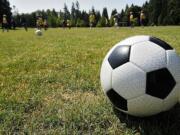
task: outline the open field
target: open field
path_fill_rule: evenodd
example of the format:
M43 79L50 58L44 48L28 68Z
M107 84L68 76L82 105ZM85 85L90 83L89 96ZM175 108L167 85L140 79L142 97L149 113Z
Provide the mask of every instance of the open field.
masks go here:
M138 120L115 113L111 105L102 92L99 79L99 74L102 61L107 52L114 44L127 37L134 35L150 35L158 37L170 43L177 51L180 55L180 27L149 27L147 28L122 28L118 29L112 28L97 28L92 30L85 28L67 30L59 29L50 29L41 37L37 37L34 33L34 29L29 29L28 33L22 29L5 33L0 32L0 134L18 133L23 134L67 134L71 135L75 134L102 135L108 134L117 135L180 135L180 107L178 106L171 111L149 119L144 119Z

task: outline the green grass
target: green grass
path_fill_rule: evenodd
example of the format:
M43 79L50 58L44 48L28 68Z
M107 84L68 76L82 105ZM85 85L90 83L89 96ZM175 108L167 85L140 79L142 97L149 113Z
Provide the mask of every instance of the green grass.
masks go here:
M170 43L177 51L180 55L180 27L150 27L146 28L122 28L118 29L112 28L86 29L84 28L67 30L59 29L50 29L41 37L35 36L33 28L26 32L22 29L5 33L0 32L0 134L11 134L15 133L20 134L70 134L83 134L103 135L107 134L118 135L180 135L180 111L179 107L165 114L147 119L135 119L116 113L113 109L101 90L99 74L102 61L107 52L114 44L127 37L142 34L156 36Z

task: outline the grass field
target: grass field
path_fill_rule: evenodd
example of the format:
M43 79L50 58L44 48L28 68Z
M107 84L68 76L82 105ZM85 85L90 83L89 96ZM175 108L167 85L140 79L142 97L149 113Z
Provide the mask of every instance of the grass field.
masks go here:
M85 135L105 135L109 134L116 135L180 135L180 107L178 106L169 112L165 113L146 119L137 119L123 115L114 111L101 89L99 75L101 64L103 59L107 52L114 44L127 37L139 34L156 36L170 43L177 51L180 55L180 27L149 27L147 28L122 28L118 29L112 28L100 28L90 30L85 28L67 30L59 29L50 29L41 37L37 37L34 33L34 29L29 29L28 33L22 29L5 33L0 32L0 134L38 134Z

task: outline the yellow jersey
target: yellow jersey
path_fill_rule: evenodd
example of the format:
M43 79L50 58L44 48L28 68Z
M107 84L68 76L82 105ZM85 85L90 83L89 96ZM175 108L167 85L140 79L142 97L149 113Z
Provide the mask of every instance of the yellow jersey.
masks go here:
M130 16L130 21L134 21L133 20L134 17L132 13Z
M6 17L3 17L3 24L7 24L7 20Z
M141 12L140 17L141 20L145 19L145 17L144 13L142 13Z

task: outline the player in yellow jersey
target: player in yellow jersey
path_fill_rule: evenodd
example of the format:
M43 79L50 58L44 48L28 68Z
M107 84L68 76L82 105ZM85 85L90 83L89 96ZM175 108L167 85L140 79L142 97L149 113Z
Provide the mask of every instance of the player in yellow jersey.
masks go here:
M37 29L41 29L43 26L43 21L42 17L39 16L36 22Z
M71 22L68 18L67 22L67 26L70 30L71 28Z
M8 24L7 17L4 13L2 23L2 29L4 33L5 29L8 33Z
M95 16L92 12L89 17L89 21L90 25L89 23L90 27L91 28L92 28L95 22Z
M140 14L140 22L141 26L144 26L145 24L145 19L146 19L143 9Z
M134 19L133 12L130 12L130 14L129 18L131 29L133 27L133 23Z

